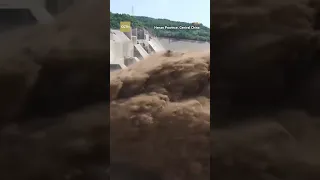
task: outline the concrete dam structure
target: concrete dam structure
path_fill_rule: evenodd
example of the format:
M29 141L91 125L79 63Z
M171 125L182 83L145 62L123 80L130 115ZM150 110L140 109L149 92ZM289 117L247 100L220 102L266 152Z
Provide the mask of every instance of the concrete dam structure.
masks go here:
M161 44L159 40L155 37L153 37L144 29L131 28L131 31L125 33L115 29L110 29L110 69L111 71L119 69L124 69L129 65L133 63L137 62L146 58L151 54L160 52L164 52L166 50Z
M193 51L201 51L210 49L210 44L209 42L190 40L180 40L169 38L164 38L151 36L147 30L143 29L132 29L129 33L124 33L119 30L112 29L110 32L110 70L112 71L117 69L121 69L125 68L129 65L138 61L142 60L146 58L151 54L165 51L170 50L182 52Z

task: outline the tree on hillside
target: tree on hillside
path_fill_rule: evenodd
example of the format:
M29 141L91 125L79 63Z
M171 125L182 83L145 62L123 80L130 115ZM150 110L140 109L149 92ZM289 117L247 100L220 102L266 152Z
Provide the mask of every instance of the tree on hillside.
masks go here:
M151 33L159 37L168 37L178 39L187 39L192 40L209 41L210 39L210 29L207 27L200 24L200 29L198 30L180 30L154 29L154 26L191 26L194 24L190 23L176 21L172 21L167 19L157 19L148 17L140 16L131 16L127 14L110 13L110 24L112 29L119 29L120 27L120 22L123 21L130 21L133 28L134 27L143 27L147 29Z

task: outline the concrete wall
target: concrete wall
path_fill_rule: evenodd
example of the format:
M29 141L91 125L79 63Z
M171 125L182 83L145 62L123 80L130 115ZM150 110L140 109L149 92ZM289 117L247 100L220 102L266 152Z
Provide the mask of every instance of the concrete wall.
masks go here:
M137 36L137 28L133 28L132 31L132 36Z
M132 36L132 39L133 45L137 44L137 36Z
M133 57L134 46L133 45L132 41L127 41L129 42L123 42L122 47L123 45L123 57Z
M137 39L144 39L144 33L143 29L137 29Z
M149 42L145 41L140 45L146 50L146 52L150 53L151 51L150 47Z
M149 35L150 34L144 34L144 38L147 42L148 41L150 40Z
M140 53L135 47L134 50L134 57L136 57L141 60L142 58L143 60L143 58Z
M112 52L113 57L114 58L109 60L113 63L124 63L122 62L125 57L133 57L134 55L134 47L132 42L131 41L125 42L120 42L110 41L110 52Z
M110 59L110 63L119 63L118 60L119 62L122 58L123 60L123 47L121 43L113 42L115 41L110 41L110 53L111 51L113 56L112 58L114 59Z
M124 32L124 33L131 41L132 35L132 31L128 32Z
M127 57L133 57L134 52L134 48L132 40L128 39L126 35L118 30L111 30L110 35L110 53L114 57L112 58L110 54L110 58L110 63L117 64L124 64L124 59Z

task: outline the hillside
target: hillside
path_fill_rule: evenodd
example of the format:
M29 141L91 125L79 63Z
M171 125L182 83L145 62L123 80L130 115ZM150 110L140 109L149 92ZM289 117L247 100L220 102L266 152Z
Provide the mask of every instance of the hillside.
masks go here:
M210 41L210 28L206 27L207 26L200 25L200 29L192 30L169 30L161 29L161 30L152 28L155 26L190 26L193 24L185 22L173 21L166 19L157 19L148 17L140 16L131 16L127 14L122 14L114 13L110 12L110 24L111 28L118 29L120 28L120 21L129 21L131 22L133 27L143 27L147 29L152 33L159 37L169 37L179 39L197 40L204 41Z

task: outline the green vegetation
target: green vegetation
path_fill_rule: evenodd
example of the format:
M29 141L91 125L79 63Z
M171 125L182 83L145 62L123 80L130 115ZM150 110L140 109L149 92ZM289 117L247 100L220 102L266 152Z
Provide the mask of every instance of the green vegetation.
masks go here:
M200 29L192 30L178 30L158 29L154 29L154 26L177 26L175 27L184 26L192 26L192 24L190 23L176 21L172 21L167 19L156 19L148 17L138 16L131 16L127 14L123 14L113 13L110 12L110 24L112 29L119 29L120 27L120 21L130 21L132 26L132 27L136 28L137 27L142 27L146 29L151 33L159 37L169 37L179 39L199 40L202 41L210 41L210 30L207 26L200 25Z

